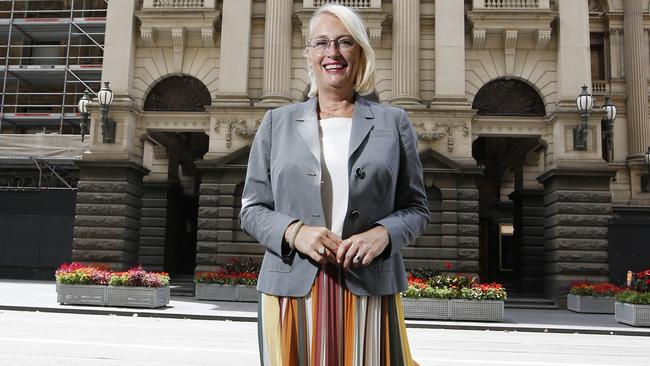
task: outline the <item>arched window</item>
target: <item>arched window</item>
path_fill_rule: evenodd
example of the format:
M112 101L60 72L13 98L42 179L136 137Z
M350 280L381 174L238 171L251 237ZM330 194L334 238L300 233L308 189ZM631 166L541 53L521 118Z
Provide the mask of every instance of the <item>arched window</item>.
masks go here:
M477 93L473 102L472 108L478 110L478 115L515 116L545 116L545 107L542 99L536 91L529 85L521 81L513 79L496 79L483 86Z
M149 93L145 101L144 108L145 111L205 111L205 106L211 104L211 96L206 86L198 79L188 76L172 76L162 80L155 85Z

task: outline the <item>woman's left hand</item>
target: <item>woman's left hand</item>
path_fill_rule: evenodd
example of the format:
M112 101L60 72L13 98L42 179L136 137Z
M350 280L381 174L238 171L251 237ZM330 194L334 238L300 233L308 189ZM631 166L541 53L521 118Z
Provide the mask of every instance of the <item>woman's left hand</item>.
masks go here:
M388 231L385 227L378 225L367 231L350 237L342 241L339 246L336 254L338 263L343 265L344 270L348 270L350 266L368 266L374 258L381 254L388 245L390 241Z

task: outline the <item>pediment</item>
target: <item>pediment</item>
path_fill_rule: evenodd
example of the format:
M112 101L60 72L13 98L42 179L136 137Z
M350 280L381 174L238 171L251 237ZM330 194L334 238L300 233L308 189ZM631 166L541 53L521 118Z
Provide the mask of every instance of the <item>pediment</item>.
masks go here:
M421 160L424 172L442 172L459 173L463 170L462 166L434 150L428 149L420 154L420 160Z
M213 169L246 169L248 164L248 160L250 152L250 145L245 145L247 146L242 147L230 154L215 160L197 162L197 166L202 166L209 167Z

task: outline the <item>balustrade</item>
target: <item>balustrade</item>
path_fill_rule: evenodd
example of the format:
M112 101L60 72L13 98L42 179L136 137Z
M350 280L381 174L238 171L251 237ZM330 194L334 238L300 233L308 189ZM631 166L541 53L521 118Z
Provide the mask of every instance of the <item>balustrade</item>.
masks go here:
M215 9L215 0L144 0L143 9L155 9L159 10L164 9Z
M303 8L316 8L328 4L338 4L355 8L381 8L381 0L303 0Z
M473 0L473 7L476 11L476 9L549 9L549 0Z

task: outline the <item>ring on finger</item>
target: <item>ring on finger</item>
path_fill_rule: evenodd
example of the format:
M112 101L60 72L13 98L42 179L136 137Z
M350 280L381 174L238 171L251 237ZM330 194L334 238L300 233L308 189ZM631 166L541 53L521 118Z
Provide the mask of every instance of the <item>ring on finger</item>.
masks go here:
M353 258L353 262L356 263L358 263L360 261L361 257L358 255L357 255Z
M321 246L318 250L318 252L321 256L322 255L325 253L325 248Z

